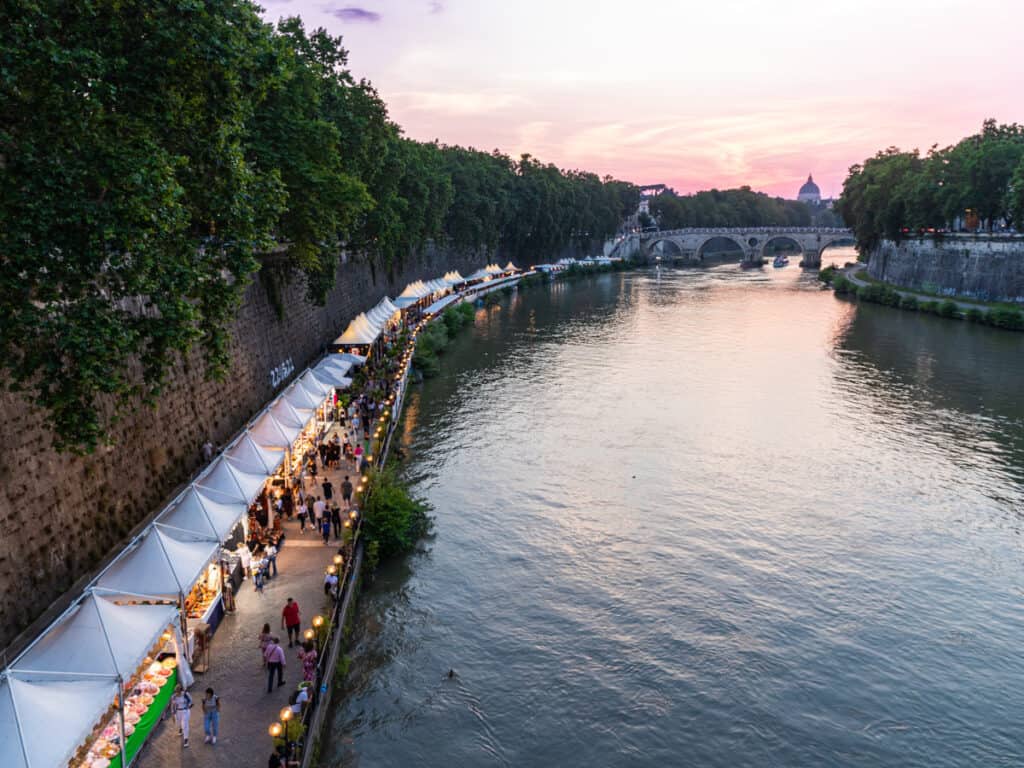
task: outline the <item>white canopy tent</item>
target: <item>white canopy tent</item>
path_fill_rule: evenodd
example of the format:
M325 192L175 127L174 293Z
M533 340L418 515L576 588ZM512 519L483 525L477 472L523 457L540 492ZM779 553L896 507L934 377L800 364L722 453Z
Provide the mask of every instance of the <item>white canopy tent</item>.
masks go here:
M303 388L312 394L318 396L322 399L326 399L331 393L334 387L319 380L311 369L305 371L301 377L297 380Z
M23 675L6 672L0 680L0 759L6 768L61 768L66 765L119 693L117 680L108 677L96 678L54 679L50 676Z
M82 600L73 606L24 652L12 666L13 672L28 674L85 675L130 678L162 633L177 621L178 605L171 603L148 605L119 605L105 597L89 592Z
M480 269L475 272L468 277L466 281L482 280L491 277L491 273L484 269Z
M494 275L501 274L504 270L496 264L489 264L483 269L487 274Z
M231 460L231 464L247 474L260 476L261 475L270 476L274 474L284 459L284 450L260 445L249 432L245 432L227 449L226 455Z
M301 428L283 424L277 420L267 407L253 422L248 431L251 436L259 445L282 450L288 449L301 432Z
M361 313L352 320L343 334L333 341L335 345L364 345L374 343L381 332L381 328L372 324L365 313Z
M297 381L292 383L289 387L285 389L281 396L285 400L294 408L300 412L307 410L315 410L322 404L325 398L321 396L316 396L304 388Z
M247 512L248 504L239 502L233 503L224 503L203 495L194 485L185 490L155 521L165 527L171 527L201 538L214 538L222 542L226 540L234 528Z
M506 272L516 272L521 271L511 260L505 265L504 270Z
M329 356L348 363L354 366L357 365L362 365L366 363L368 357L352 353L341 353L343 354Z
M458 271L450 271L444 275L443 280L451 286L457 285L466 282L466 278L463 278Z
M269 473L250 474L234 464L231 459L222 455L214 461L200 477L195 484L205 494L224 503L250 503L258 496L264 485Z
M425 296L429 295L430 292L422 280L418 280L408 284L404 290L394 302L395 306L401 309L404 309L416 303Z
M170 530L157 523L140 535L97 579L96 587L113 592L142 595L173 600L188 594L204 569L220 548L217 541Z
M0 691L0 754L7 765L58 767L66 763L115 701L123 682L131 677L166 630L172 627L178 650L183 647L177 622L178 606L174 603L147 605L120 605L107 597L90 591L51 625L46 632L22 653L7 672ZM193 678L187 661L179 651L179 676L185 686L191 685Z

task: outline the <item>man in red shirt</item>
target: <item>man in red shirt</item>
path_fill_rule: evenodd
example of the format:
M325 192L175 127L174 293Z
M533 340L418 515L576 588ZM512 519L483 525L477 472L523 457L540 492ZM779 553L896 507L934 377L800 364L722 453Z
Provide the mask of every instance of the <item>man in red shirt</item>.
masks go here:
M301 621L299 604L289 597L282 611L282 628L286 628L288 636L288 648L293 647L293 634L294 636L294 643L300 642L300 629Z

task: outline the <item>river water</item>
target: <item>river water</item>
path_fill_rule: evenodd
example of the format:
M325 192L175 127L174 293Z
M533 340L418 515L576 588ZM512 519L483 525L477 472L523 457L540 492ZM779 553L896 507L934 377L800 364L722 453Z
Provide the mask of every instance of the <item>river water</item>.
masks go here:
M412 394L404 420L405 474L435 507L436 531L415 556L383 568L362 602L348 699L336 710L326 763L349 766L991 766L1024 764L1024 640L1022 524L1024 513L1024 335L836 299L797 268L744 272L728 267L608 274L526 289L479 314L443 358L443 374Z

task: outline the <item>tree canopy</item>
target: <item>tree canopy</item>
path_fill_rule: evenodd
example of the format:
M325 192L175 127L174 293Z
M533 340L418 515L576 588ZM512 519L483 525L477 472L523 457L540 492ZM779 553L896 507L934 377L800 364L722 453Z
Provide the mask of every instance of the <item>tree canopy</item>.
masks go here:
M651 199L650 208L662 229L674 229L698 227L774 226L803 227L812 225L812 213L808 206L800 202L771 197L763 193L755 192L749 187L744 186L737 189L725 190L714 189L689 195L677 195L669 191Z
M980 132L944 149L933 146L923 157L918 150L904 151L891 147L851 168L837 206L841 214L853 229L861 250L870 251L885 239L898 242L909 235L922 231L952 228L958 219L975 218L990 231L1001 222L1019 229L1024 219L1024 127L1016 124L1001 125L986 119Z
M297 17L266 25L248 0L97 0L19 2L0 32L0 370L5 387L22 391L50 413L58 449L90 450L107 438L108 421L141 396L152 401L160 392L173 357L198 345L204 350L211 377L226 372L229 323L247 285L259 270L279 281L302 275L310 301L322 304L333 285L341 249L355 250L390 270L427 241L467 248L508 248L516 257L543 259L573 241L608 237L640 199L635 186L522 158L411 140L389 119L386 106L370 83L353 79L341 40L320 29L308 33ZM103 398L116 405L113 415L101 416Z

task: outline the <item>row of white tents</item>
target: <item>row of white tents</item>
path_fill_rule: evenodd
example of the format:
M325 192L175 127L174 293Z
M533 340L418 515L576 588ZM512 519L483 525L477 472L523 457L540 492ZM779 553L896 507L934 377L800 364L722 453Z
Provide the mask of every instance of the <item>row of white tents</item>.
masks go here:
M286 457L287 452L334 389L348 387L350 369L366 360L356 354L329 355L304 373L258 414L237 438L147 526L90 584L84 593L0 674L0 759L7 768L52 768L66 764L164 633L171 632L177 650L179 678L187 687L192 680L187 657L187 640L181 636L179 616L185 598L202 575Z
M492 278L506 273L519 271L511 261L504 269L492 263L465 278L457 271L450 271L442 277L427 281L417 280L409 284L393 301L386 296L371 310L360 314L352 320L344 332L334 342L334 346L341 347L373 345L385 330L398 324L402 312L418 304L435 300L463 285Z
M185 599L249 509L328 397L351 384L351 367L365 363L366 357L348 353L328 355L298 378L260 412L234 440L91 582L82 595L0 673L0 758L6 768L55 768L66 765L157 642L169 632L178 651L179 677L186 686L192 683L186 640L181 634L181 614ZM386 297L372 309L357 316L334 344L338 346L372 345L386 328L399 322L402 311L428 299L437 299L457 288L519 271L511 262L504 269L493 263L465 278L453 270L437 280L411 282L394 301Z

